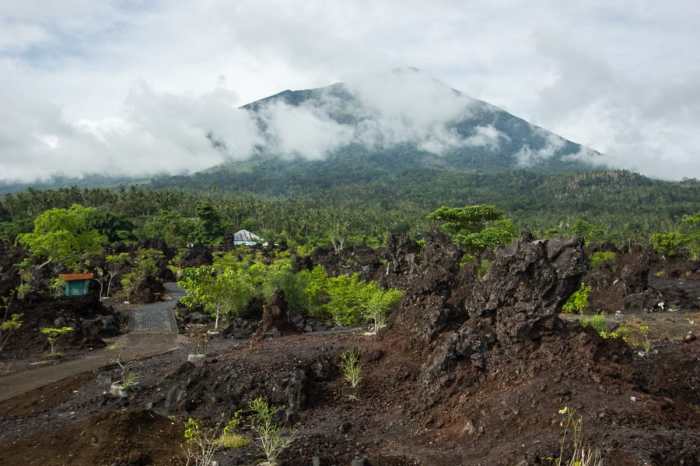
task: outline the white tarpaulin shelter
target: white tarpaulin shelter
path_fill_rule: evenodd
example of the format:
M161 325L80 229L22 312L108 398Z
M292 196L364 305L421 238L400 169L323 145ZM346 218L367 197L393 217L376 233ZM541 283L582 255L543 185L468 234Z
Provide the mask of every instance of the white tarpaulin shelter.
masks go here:
M242 245L247 246L253 246L264 243L264 241L261 237L247 230L243 229L236 232L233 236L233 240L234 246L238 246Z

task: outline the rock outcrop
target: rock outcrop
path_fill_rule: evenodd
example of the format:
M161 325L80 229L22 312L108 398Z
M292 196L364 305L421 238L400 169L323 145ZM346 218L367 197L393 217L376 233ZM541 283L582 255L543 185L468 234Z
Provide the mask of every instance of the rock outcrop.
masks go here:
M564 239L535 241L531 236L524 236L510 246L497 252L488 272L481 279L463 271L459 264L461 253L456 247L438 236L428 243L424 252L425 269L421 278L416 281L394 323L396 330L407 333L418 350L426 356L422 378L427 385L431 384L459 365L465 365L478 371L487 368L489 350L498 345L501 352L517 352L526 344L537 341L544 336L555 333L565 326L558 316L563 304L578 287L586 269L582 241Z

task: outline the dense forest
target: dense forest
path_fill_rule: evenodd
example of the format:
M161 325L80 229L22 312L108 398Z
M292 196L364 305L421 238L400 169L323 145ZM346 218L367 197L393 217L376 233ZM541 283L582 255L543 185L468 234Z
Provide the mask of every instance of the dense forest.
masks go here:
M651 179L625 171L584 172L565 175L545 175L523 170L489 174L420 169L392 173L387 167L365 165L362 169L323 162L300 164L268 161L245 170L218 170L186 177L157 178L148 185L113 188L62 188L51 190L30 189L0 197L0 234L7 239L30 230L34 217L46 209L77 204L99 208L130 225L133 232L142 240L175 233L179 229L195 234L193 229L182 225L196 216L198 207L207 204L220 217L224 229L230 233L242 228L253 230L269 239L293 241L302 244L320 244L328 241L332 234L342 234L352 241L373 244L382 243L386 233L395 229L408 229L417 235L430 227L426 214L442 205L459 206L475 204L493 204L505 211L518 227L543 235L577 234L620 243L631 240L646 241L653 232L671 230L686 215L700 211L700 185L697 181L669 182ZM175 239L170 241L195 242L196 237Z

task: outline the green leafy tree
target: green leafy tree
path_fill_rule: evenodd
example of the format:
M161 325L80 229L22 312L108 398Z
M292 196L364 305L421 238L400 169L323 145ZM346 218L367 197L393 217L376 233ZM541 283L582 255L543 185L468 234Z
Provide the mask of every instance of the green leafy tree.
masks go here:
M166 210L162 210L158 214L149 216L138 232L138 238L146 240L164 240L169 247L180 249L185 248L191 244L201 244L205 242L205 236L202 222L196 217L187 217L177 212Z
M20 235L19 240L22 244L29 248L33 255L45 258L49 262L55 262L61 264L70 269L77 269L89 256L100 254L106 239L99 231L92 226L90 220L95 210L76 204L67 209L56 208L45 211L35 219L33 232Z
M605 230L602 226L582 218L578 218L571 227L571 232L576 236L584 239L588 242L601 242L605 237Z
M460 208L441 207L429 214L427 218L442 225L443 230L451 236L453 240L465 250L467 254L477 256L485 250L507 244L513 240L518 232L510 219L506 218L504 213L492 205L473 205Z
M687 215L682 218L681 225L681 231L685 238L685 244L694 260L700 257L700 214L695 214L693 215Z
M328 301L324 306L327 312L338 325L356 325L362 322L367 296L365 289L366 284L360 279L359 274L351 274L328 278L325 291L328 297Z
M201 306L215 318L215 328L219 328L219 323L222 317L229 318L238 314L244 309L253 295L254 290L247 274L241 269L228 267L218 271L212 266L204 266L193 268L186 268L183 272L182 276L178 283L187 293L181 300L189 308Z
M107 255L105 258L106 265L105 269L101 270L101 274L103 278L106 278L106 290L104 290L104 297L111 297L111 290L114 279L125 271L130 261L130 255L124 252L122 253ZM104 286L103 279L100 283L101 287L101 297ZM150 269L150 264L148 264L148 265Z
M126 241L135 239L134 231L135 225L129 220L120 215L115 214L109 211L98 209L94 209L89 216L89 225L98 231L112 243L119 241Z
M224 230L222 224L221 218L217 212L211 204L205 203L198 206L196 212L197 216L201 222L203 233L203 238L205 242L210 243L219 239L223 236Z
M668 258L673 258L682 254L685 247L688 243L688 238L682 233L678 231L673 231L665 233L656 233L651 236L650 241L653 249L658 253Z

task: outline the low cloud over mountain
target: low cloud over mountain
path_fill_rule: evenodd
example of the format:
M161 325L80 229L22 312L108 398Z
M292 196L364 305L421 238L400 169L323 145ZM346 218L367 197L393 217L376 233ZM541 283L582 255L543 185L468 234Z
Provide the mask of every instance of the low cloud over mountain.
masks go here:
M406 143L441 157L469 146L497 153L513 142L510 135L487 123L462 133L448 123L463 118L470 107L468 97L452 93L452 86L562 136L562 140L543 134L543 146L519 148L518 163L529 166L559 151L567 139L604 153L606 163L665 178L700 177L698 81L700 73L692 44L700 40L697 24L700 6L689 0L665 2L595 2L573 3L516 0L511 2L475 1L466 7L460 2L305 2L303 9L295 2L220 1L190 2L101 2L74 0L53 4L8 0L0 8L0 179L35 179L58 173L77 175L88 173L139 175L196 171L230 160L239 160L263 149L317 159L350 142L375 147ZM238 107L282 89L319 88L333 82L344 82L355 100L337 103L361 123L354 126L335 118L333 102L297 106L275 103L253 118ZM446 83L408 78L399 83L372 72L412 63ZM587 158L587 152L569 158Z

